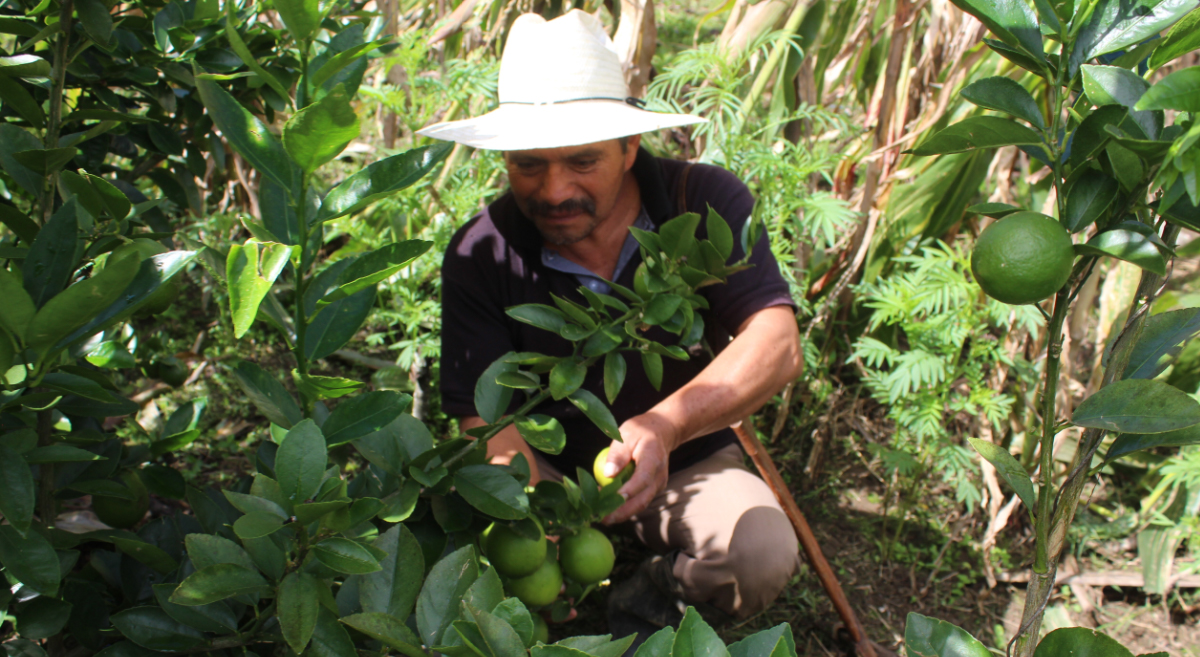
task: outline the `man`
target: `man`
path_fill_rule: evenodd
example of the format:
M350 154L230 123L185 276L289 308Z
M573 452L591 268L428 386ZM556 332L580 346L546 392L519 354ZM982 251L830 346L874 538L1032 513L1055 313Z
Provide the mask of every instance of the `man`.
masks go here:
M748 189L731 174L718 168L655 158L640 147L640 133L703 121L695 117L647 112L629 100L619 60L597 18L577 10L549 22L529 13L513 24L500 67L498 109L484 116L430 126L421 134L503 152L511 189L456 233L446 253L443 271L443 343L441 374L444 410L462 417L463 430L482 424L472 401L475 382L493 361L509 351L536 351L559 356L571 354L569 341L506 317L505 308L526 303L552 303L550 293L585 303L578 286L606 295L611 280L630 287L641 256L628 228L653 229L687 209L704 214L711 205L739 235L754 205ZM633 461L635 472L619 492L627 499L605 522L628 527L660 556L643 564L635 577L616 586L609 596L609 621L615 636L638 632L643 639L660 626L678 624L684 604L695 605L711 618L746 618L770 605L799 566L798 545L790 524L766 485L746 468L730 425L749 415L801 372L802 361L792 299L764 238L753 248L753 268L731 276L728 283L701 289L712 308L702 313L706 325L735 336L714 359L695 349L689 361L664 361L661 392L653 390L638 360L630 358L625 386L612 406L624 442L610 442L567 400L546 403L538 411L558 418L569 436L563 453L551 456L532 451L512 425L488 443L493 462L507 463L520 452L529 462L533 481L589 468L599 450L611 446L606 471L611 476ZM602 396L603 374L597 366L586 377L584 387ZM654 328L648 336L670 344L679 338Z

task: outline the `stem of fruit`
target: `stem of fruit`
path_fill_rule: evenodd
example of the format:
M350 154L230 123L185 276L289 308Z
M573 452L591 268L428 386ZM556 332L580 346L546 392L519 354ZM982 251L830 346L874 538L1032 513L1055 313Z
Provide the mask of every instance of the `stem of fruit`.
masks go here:
M505 428L513 423L517 417L524 415L551 397L551 394L548 389L543 389L537 394L533 396L514 413L506 416L496 423L490 426L487 432L482 436L471 442L456 452L439 466L448 468L479 447L481 443L485 444Z

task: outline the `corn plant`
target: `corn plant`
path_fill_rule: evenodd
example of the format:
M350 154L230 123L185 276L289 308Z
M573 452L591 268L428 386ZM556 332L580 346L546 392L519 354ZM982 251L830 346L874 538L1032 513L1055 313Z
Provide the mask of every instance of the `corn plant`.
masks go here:
M1200 188L1198 184L1200 127L1193 114L1200 110L1200 67L1179 70L1150 85L1150 72L1196 47L1199 13L1193 0L1171 0L1131 4L1108 0L1072 3L998 3L987 0L961 0L954 3L983 22L996 38L984 40L989 48L1034 75L1042 106L1026 88L1006 76L981 79L961 92L973 104L1002 114L971 117L924 138L911 152L923 156L1016 145L1049 167L1056 196L1055 221L1077 238L1071 276L1042 311L1049 325L1040 404L1039 484L1007 451L987 442L975 445L1021 498L1036 530L1036 548L1022 622L1008 649L1023 657L1087 648L1108 656L1130 654L1106 636L1079 628L1056 631L1037 644L1043 612L1054 589L1056 569L1085 481L1102 467L1093 462L1108 433L1116 434L1102 462L1156 446L1192 444L1199 442L1200 402L1154 377L1162 371L1169 351L1196 332L1196 309L1149 315L1150 303L1163 284L1180 227L1200 226ZM1101 257L1130 261L1143 269L1142 282L1107 362L1100 391L1078 404L1070 418L1060 417L1057 406L1063 323L1081 285ZM982 645L956 627L913 614L905 634L910 650L937 655L986 655ZM1054 441L1058 433L1074 426L1080 431L1075 458L1061 487L1054 486ZM1004 220L1022 209L1002 204L987 204L972 210Z

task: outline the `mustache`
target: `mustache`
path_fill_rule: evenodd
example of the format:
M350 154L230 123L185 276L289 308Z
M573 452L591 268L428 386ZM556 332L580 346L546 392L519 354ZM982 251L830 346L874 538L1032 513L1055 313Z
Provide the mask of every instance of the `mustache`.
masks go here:
M582 212L594 216L596 211L595 203L588 198L577 198L568 200L558 204L552 204L530 199L528 203L530 213L537 216L568 215Z

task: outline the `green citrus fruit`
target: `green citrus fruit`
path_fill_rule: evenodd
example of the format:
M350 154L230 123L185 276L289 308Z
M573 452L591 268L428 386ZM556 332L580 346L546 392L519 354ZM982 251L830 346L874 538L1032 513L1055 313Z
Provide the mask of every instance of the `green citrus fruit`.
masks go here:
M633 471L634 465L632 461L627 464L615 477L607 477L603 474L610 448L606 447L598 453L594 461L593 468L593 474L598 484L602 487L606 486L616 480L620 479Z
M120 476L121 481L136 498L131 500L114 497L95 495L92 499L92 509L100 521L114 528L123 529L131 527L140 521L145 515L149 508L149 494L147 489L136 472L132 470L124 470Z
M497 524L492 527L484 542L485 550L490 562L500 574L513 578L527 577L537 571L546 559L547 541L539 526L539 538L533 541L519 534L507 525Z
M571 580L585 585L599 582L608 577L614 566L615 556L612 544L603 533L593 528L589 527L577 534L564 537L560 543L560 559L563 571Z
M1043 214L1025 211L1006 216L987 227L978 238L971 259L972 272L980 286L987 294L998 301L1015 305L1036 303L1057 292L1067 281L1071 273L1075 254L1069 233L1059 222Z
M549 629L547 624L540 614L534 613L532 617L534 627L533 632L533 638L535 643L548 643L549 639Z
M509 580L508 585L509 592L530 607L542 607L550 604L557 599L563 584L563 575L559 565L555 559L552 550L548 550L546 557L536 571L525 577Z

